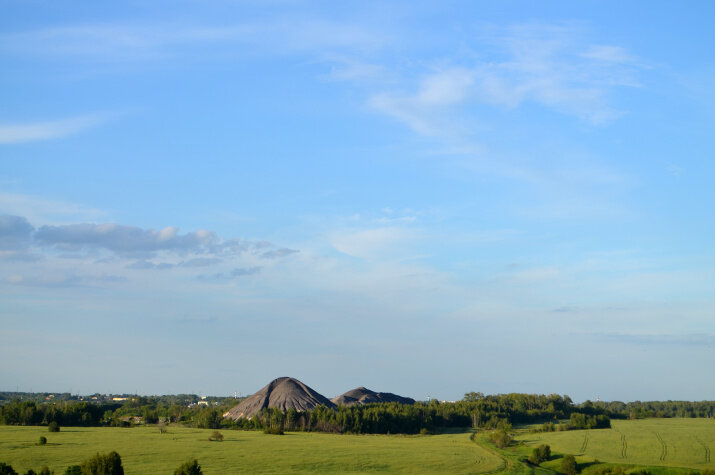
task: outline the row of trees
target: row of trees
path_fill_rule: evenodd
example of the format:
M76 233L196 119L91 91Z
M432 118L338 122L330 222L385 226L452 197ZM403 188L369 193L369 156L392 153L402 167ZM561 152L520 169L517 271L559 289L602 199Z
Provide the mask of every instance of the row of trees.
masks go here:
M179 399L167 397L138 397L124 403L102 404L83 402L36 403L32 401L13 401L0 406L0 424L25 425L46 425L55 422L62 426L130 425L139 418L146 423L178 423L201 428L233 428L262 430L278 426L286 430L295 430L364 433L417 433L421 431L431 431L444 427L464 427L495 428L502 420L513 424L545 422L544 430L552 430L551 423L570 418L569 426L577 428L594 428L611 426L609 418L625 418L686 415L708 417L715 415L715 402L682 402L678 401L621 403L587 402L577 405L567 396L511 393L498 395L486 395L474 392L466 394L461 401L446 403L435 401L405 405L394 403L344 407L329 409L322 406L306 412L267 410L252 420L226 421L222 415L237 402L233 399L225 399L217 406L196 405L192 407L178 404Z
M68 466L63 475L124 475L124 470L120 456L115 450L106 454L97 454L84 461L83 464ZM174 475L202 475L202 470L196 459L185 462L174 471ZM0 475L20 475L8 464L0 462ZM47 467L43 467L39 473L32 470L27 471L24 475L51 475L53 472Z

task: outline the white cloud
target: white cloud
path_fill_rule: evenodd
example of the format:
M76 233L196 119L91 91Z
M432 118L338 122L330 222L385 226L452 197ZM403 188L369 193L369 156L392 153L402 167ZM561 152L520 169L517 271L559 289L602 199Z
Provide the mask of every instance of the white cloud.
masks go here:
M634 63L637 59L623 48L618 46L602 45L592 45L586 52L582 53L583 57L611 63Z
M318 51L322 52L352 50L364 51L378 48L388 41L388 35L354 23L332 21L313 17L289 17L285 16L262 21L216 25L201 25L182 23L134 24L109 23L56 27L30 31L11 33L0 36L0 50L17 54L93 60L103 62L117 62L148 61L186 56L194 47L199 48L217 44L234 46L248 45L252 48L236 49L232 54L252 54L258 51L279 53L307 51Z
M580 40L578 31L572 28L533 25L494 30L477 47L494 49L493 57L480 56L479 60L462 61L462 67L445 67L424 76L417 86L415 92L395 91L374 92L367 100L370 106L405 123L419 133L447 139L451 146L465 146L454 139L473 133L476 127L473 119L463 120L468 107L489 105L514 109L529 101L596 125L606 124L623 114L609 103L609 95L614 87L638 87L635 73L640 66L624 48L616 46L590 45ZM452 62L457 58L446 58L443 62Z
M20 124L0 124L0 144L8 144L34 142L61 138L73 135L102 124L108 120L107 114L95 114L57 120Z
M12 215L25 217L30 223L42 223L57 224L98 219L106 215L103 211L80 204L30 195L16 193L0 192L0 212Z
M444 115L447 108L463 103L468 97L474 82L474 73L461 68L455 68L429 74L423 77L415 94L391 93L384 92L375 94L369 98L368 102L371 107L404 122L417 132L429 135L444 134L446 130L455 128L455 124L446 122Z
M403 254L405 250L401 247L413 237L407 230L397 227L384 227L380 228L370 229L348 232L338 233L332 236L330 241L332 246L339 251L350 256L367 259L371 259L389 254Z

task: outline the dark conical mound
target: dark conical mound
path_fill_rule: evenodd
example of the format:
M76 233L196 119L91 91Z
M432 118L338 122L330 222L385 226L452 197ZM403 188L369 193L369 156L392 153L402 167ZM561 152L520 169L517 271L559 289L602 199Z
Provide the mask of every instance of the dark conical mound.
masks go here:
M276 379L254 394L247 398L224 414L224 418L230 418L234 420L241 418L251 418L260 412L264 408L278 408L284 411L292 408L298 411L310 410L321 404L331 408L336 406L326 398L298 380L287 377L282 377Z
M390 393L377 393L363 387L359 387L334 398L331 400L334 404L348 406L356 404L381 403L388 402L397 402L403 404L414 404L416 400L409 398L400 396Z

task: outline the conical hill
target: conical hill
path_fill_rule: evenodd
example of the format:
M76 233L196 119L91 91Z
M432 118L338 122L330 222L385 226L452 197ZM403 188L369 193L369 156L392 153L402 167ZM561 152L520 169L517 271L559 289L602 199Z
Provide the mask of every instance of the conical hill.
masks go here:
M382 392L380 393L372 391L364 387L359 387L334 398L331 401L335 404L348 406L356 404L381 403L388 402L397 402L403 404L414 404L415 400L410 398L404 397L390 393Z
M282 377L274 380L257 392L244 400L224 414L225 418L236 420L240 418L252 418L264 408L277 408L285 411L292 408L298 411L304 411L312 409L321 404L331 408L336 407L332 402L297 379L286 377Z

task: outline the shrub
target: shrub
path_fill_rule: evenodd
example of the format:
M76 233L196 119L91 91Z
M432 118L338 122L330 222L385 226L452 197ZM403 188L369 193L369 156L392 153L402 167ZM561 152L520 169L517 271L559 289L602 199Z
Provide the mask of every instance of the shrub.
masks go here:
M107 454L103 455L98 453L93 457L82 463L81 468L82 475L124 475L124 472L119 454L115 450Z
M278 427L269 427L264 430L264 434L279 435L284 435L284 432L282 428Z
M0 475L18 475L16 471L12 468L12 466L3 462L0 462Z
M219 431L214 431L210 437L209 438L210 441L223 441L224 437Z
M49 432L58 432L60 431L60 427L58 423L55 421L53 421L49 423L48 428Z
M561 462L561 472L562 472L568 475L574 475L578 472L575 457L572 455L564 455Z
M39 439L38 445L45 445L47 442L47 438L43 436L42 435Z
M503 448L507 446L511 443L512 439L510 435L503 429L498 429L493 431L490 436L490 440L499 448Z
M184 463L180 466L174 471L174 475L202 475L201 467L196 459L192 461L188 461Z
M81 470L81 466L77 465L68 466L64 473L64 475L82 475Z
M535 465L537 465L545 461L549 460L551 456L550 447L551 446L543 444L533 449L531 454L528 459L529 462Z
M46 466L41 469L39 473L31 469L30 469L23 475L53 475L54 472L50 471L49 467Z

